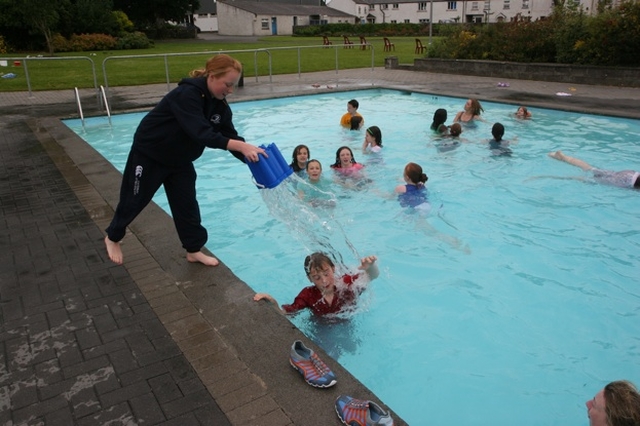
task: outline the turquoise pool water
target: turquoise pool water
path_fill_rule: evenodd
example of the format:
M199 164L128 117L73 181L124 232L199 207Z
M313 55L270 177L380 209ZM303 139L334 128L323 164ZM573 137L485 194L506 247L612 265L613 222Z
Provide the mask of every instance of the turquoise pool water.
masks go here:
M289 303L306 283L302 266L305 254L322 246L339 250L346 264L356 267L358 255L378 254L381 275L364 294L357 311L344 321L330 325L314 322L305 314L291 319L411 425L588 425L584 402L611 380L626 378L640 385L640 337L638 330L640 307L639 266L640 230L637 221L640 204L640 192L593 184L582 170L546 157L547 152L559 149L606 170L639 169L640 131L639 121L532 108L533 120L515 120L515 106L483 102L485 122L464 130L462 137L469 142L442 154L428 128L436 108L447 108L450 121L466 100L389 90L367 90L232 104L235 126L249 142L260 144L276 143L288 160L295 145L305 143L322 163L328 180L338 146L350 145L371 182L358 190L329 184L337 202L334 208L314 208L283 191L263 197L253 184L247 167L225 152L209 150L197 163L199 200L210 239L207 246L257 292L270 292L280 303ZM87 119L85 131L77 119L64 122L122 170L140 114L113 116L111 128L105 118ZM408 160L421 164L426 172L433 210L429 217L404 213L392 193ZM377 125L382 129L384 149L380 157L361 154L360 147L365 133L343 131L337 123L351 98L358 98L366 126ZM493 157L483 141L489 138L491 125L498 121L506 126L505 140L517 138L512 157ZM155 202L166 208L164 195L159 193ZM305 184L287 181L281 189Z

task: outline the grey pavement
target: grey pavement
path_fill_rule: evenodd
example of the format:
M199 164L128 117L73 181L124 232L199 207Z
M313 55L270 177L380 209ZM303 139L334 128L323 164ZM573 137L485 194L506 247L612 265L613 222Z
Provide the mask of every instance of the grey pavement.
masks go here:
M0 425L158 425L338 425L332 404L340 393L385 403L305 337L289 321L267 305L252 302L253 291L223 264L214 269L187 263L168 215L155 205L150 205L131 226L123 244L125 265L113 265L104 252L103 233L117 202L121 175L107 161L63 125L59 119L78 116L72 91L0 93L0 210ZM640 118L640 89L511 80L509 88L498 88L496 79L377 68L278 76L254 78L246 76L244 87L238 88L231 101L382 87L540 107ZM319 390L308 386L288 364L288 349L297 338L315 349L340 378L334 388ZM113 113L150 109L168 91L167 84L111 88L108 95ZM103 114L93 90L80 91L85 115ZM572 97L557 97L556 92L571 92ZM396 424L406 424L395 413Z

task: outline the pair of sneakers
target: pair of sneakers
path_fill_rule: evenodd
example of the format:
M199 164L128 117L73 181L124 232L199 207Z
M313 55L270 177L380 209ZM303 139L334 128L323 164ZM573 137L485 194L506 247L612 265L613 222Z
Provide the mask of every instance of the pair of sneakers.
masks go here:
M360 400L344 395L340 395L335 402L335 408L336 412L343 424L350 426L393 426L393 421L389 413L372 401ZM300 341L295 341L292 346L290 353L290 364L303 375L304 379L309 385L320 388L329 388L337 383L336 376L331 370L318 356L313 350L307 347Z

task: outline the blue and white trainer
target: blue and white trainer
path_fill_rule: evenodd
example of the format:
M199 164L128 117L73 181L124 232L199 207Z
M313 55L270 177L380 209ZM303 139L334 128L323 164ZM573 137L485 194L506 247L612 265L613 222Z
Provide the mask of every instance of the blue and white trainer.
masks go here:
M330 369L317 355L313 350L307 347L300 341L295 341L292 346L290 353L290 364L301 373L308 384L315 387L326 388L333 386L337 383L336 376Z
M359 400L345 395L338 397L335 403L335 409L342 423L348 426L393 426L393 420L388 412L384 410L378 405L372 401L364 400Z

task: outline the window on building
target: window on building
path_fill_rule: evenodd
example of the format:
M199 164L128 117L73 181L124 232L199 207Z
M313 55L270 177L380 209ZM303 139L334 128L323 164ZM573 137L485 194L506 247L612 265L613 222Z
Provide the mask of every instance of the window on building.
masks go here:
M390 23L395 24L398 22L395 20L391 20Z
M410 19L406 19L405 18L404 23L408 23L407 24L411 22Z
M447 10L457 10L457 2L455 1L448 1L447 4Z
M385 10L388 9L388 4L381 4L380 7L381 10Z
M478 11L479 9L479 5L477 1L476 2L472 2L471 5L471 10L474 11Z
M375 6L374 4L370 4L369 6L369 10L375 10Z
M425 2L422 2L418 3L418 9L419 11L423 11L427 10L427 3Z
M419 23L422 24L427 24L429 23L429 19L419 19Z
M529 9L529 1L527 0L523 0L522 7L522 9Z
M261 23L261 28L264 30L268 30L269 28L269 20L266 18L262 18Z
M504 0L503 7L503 9L507 10L510 9L510 0Z
M399 5L398 3L394 3L393 5L393 9L399 9Z

